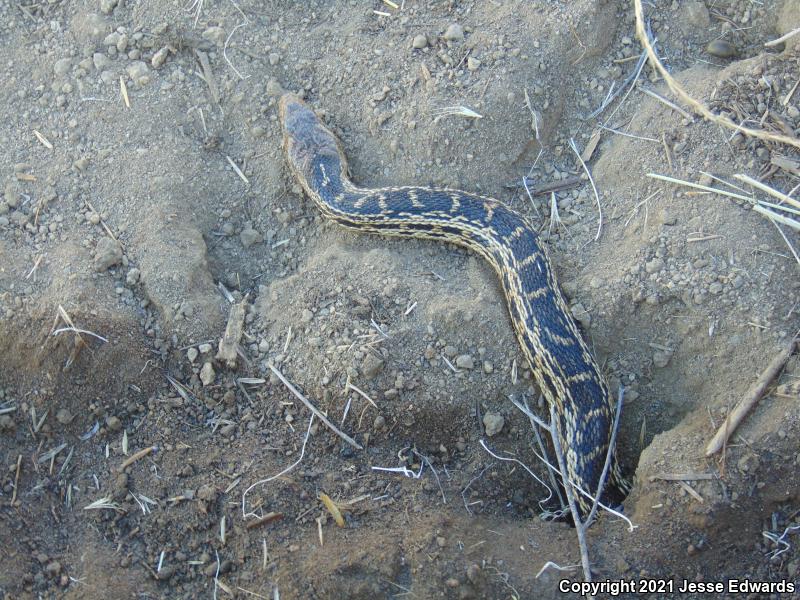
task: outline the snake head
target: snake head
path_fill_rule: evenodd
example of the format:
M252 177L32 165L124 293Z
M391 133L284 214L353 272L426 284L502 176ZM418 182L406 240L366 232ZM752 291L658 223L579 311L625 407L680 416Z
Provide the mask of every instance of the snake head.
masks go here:
M315 161L320 158L326 157L339 159L343 170L346 169L345 158L339 147L339 142L335 136L321 121L310 107L296 95L289 93L282 95L279 104L279 112L284 134L283 145L290 165L302 182L311 180L312 171Z

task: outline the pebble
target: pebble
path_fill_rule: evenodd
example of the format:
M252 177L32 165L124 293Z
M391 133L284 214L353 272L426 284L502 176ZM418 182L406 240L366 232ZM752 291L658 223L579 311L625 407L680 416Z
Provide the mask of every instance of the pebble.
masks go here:
M284 92L283 88L279 82L274 78L270 78L265 86L265 90L268 95L273 97L280 96Z
M449 25L446 30L443 36L445 40L450 41L459 41L463 40L464 36L464 32L462 26L454 23Z
M246 248L250 247L257 243L260 243L263 239L262 235L248 224L240 233L240 238L242 245Z
M114 432L120 431L122 428L122 423L120 419L116 416L112 415L106 419L106 424L109 429Z
M373 422L373 430L380 430L384 428L386 424L385 416L381 415L377 415L379 416L376 416Z
M384 365L384 361L373 354L370 353L365 356L361 366L361 370L364 376L368 379L374 378L382 369Z
M484 361L483 366L484 373L489 374L493 373L494 369L493 363L492 363L488 361Z
M157 579L164 581L169 579L176 573L177 567L173 565L162 565L161 570L156 573Z
M584 329L588 329L591 325L591 316L582 303L579 302L572 305L571 310L572 315L581 325Z
M140 270L136 268L133 268L128 271L126 278L126 283L129 285L133 285L137 284L140 278Z
M648 273L654 273L658 272L663 269L664 265L663 259L659 258L655 258L645 263L645 271Z
M280 60L280 55L276 53L270 53L268 57L269 62L271 66L274 66L278 64Z
M473 563L468 567L466 572L467 578L473 585L477 585L479 581L480 573L481 570L479 564Z
M707 45L706 50L707 53L720 58L730 58L735 57L738 53L736 47L728 41L722 40L714 40Z
M211 362L208 361L203 364L199 376L202 383L204 387L209 385L213 383L215 378L215 372L213 366Z
M71 60L68 58L64 58L57 60L54 64L53 69L55 74L61 76L65 75L70 72L71 66Z
M0 418L0 431L10 431L14 429L15 425L14 421L12 417L8 415L2 415Z
M46 573L51 577L56 577L61 571L61 566L59 562L54 560L46 565L45 569Z
M483 418L483 422L486 434L488 437L492 437L501 432L505 422L504 417L498 413L487 412Z
M476 71L481 65L481 61L471 56L467 59L467 66L468 70L472 71Z
M126 69L127 74L133 82L139 86L143 86L150 82L149 67L144 61L136 60L131 62Z
M100 0L100 9L101 13L108 15L114 10L118 4L118 0Z
M217 26L213 26L208 28L202 33L202 37L209 41L213 42L221 46L224 43L226 36L225 30L221 27Z
M103 237L97 243L95 251L94 265L97 272L102 272L122 261L123 255L121 245L116 241L108 237Z
M662 368L666 367L670 360L672 353L663 351L655 351L653 354L653 362L654 366L658 368Z
M199 352L203 354L206 354L212 351L213 348L211 344L206 342L207 343L200 344L198 347Z
M415 49L423 49L427 47L428 43L426 35L422 34L418 34L413 38L412 43L412 47Z
M458 356L455 360L455 363L458 368L469 369L474 368L474 362L472 357L467 354Z
M111 60L105 53L95 52L92 57L93 64L96 70L101 71L105 69L111 62Z
M192 347L187 350L187 357L190 362L193 363L197 357L199 353L199 352L196 348Z
M56 419L60 424L64 425L68 425L72 421L74 417L71 413L67 408L62 408L57 411L56 415Z
M310 323L313 319L314 315L312 311L308 309L304 309L302 312L301 317L301 321L304 323Z
M165 63L169 53L169 47L163 47L156 52L153 56L151 60L151 65L154 69L158 69Z

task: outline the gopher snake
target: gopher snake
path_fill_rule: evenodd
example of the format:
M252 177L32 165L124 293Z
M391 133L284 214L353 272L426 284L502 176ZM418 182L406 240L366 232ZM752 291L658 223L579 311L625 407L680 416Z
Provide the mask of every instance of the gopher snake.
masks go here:
M348 179L346 158L335 136L303 101L291 94L286 94L280 100L280 113L284 134L283 140L289 166L304 189L327 218L345 227L375 234L433 239L468 247L487 259L499 275L516 335L543 394L557 414L556 426L570 479L592 495L596 492L606 458L616 409L600 371L570 314L558 287L546 252L527 219L496 200L457 190L420 187L396 187L377 189L359 189ZM604 496L618 500L627 492L628 487L614 455ZM589 505L583 495L577 494L581 513L587 514Z

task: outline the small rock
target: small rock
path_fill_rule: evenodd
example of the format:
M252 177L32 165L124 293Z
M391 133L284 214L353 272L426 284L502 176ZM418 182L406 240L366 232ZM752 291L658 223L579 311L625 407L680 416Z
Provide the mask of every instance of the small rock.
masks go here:
M458 587L459 583L457 579L450 577L452 578L448 578L445 582L446 586L450 588L454 588Z
M654 366L658 368L662 368L666 367L669 362L671 357L671 353L669 352L657 350L653 354L653 362Z
M481 61L471 56L467 59L467 66L468 70L472 71L476 71L481 65Z
M714 282L710 284L709 288L709 292L716 295L721 293L723 290L723 285L719 282Z
M56 415L56 419L60 424L64 425L68 425L72 421L74 417L71 413L67 408L62 408L57 411Z
M217 26L213 26L208 28L202 33L202 37L209 41L216 43L218 45L223 45L226 38L226 34L225 30L221 27Z
M645 271L648 273L655 273L660 271L664 268L664 263L663 259L659 258L655 258L645 263Z
M710 15L708 9L703 2L696 0L689 0L681 8L684 18L690 24L696 27L708 27L710 23Z
M213 366L211 362L208 361L203 364L199 376L202 383L204 387L209 385L213 383L215 378L215 372Z
M273 97L283 95L284 90L280 83L274 78L270 78L265 86L265 90L268 95Z
M257 243L261 242L263 238L261 234L249 225L248 225L240 232L240 239L242 244L246 249Z
M71 66L71 60L68 58L64 58L57 60L54 64L53 69L55 74L59 76L65 75L70 72Z
M427 37L423 34L418 34L413 38L412 43L412 48L417 49L424 49L428 44Z
M49 562L45 568L46 573L51 577L55 577L59 575L61 571L61 566L59 562L54 560L54 561Z
M208 502L212 501L216 499L216 491L214 487L210 484L204 484L197 490L196 495L198 499L204 501Z
M13 418L8 415L2 415L0 418L0 431L11 431L15 428L15 424Z
M384 361L373 354L368 353L363 360L361 367L362 374L368 379L374 378L382 369L384 365Z
M106 424L109 429L114 432L119 432L122 428L122 423L120 419L116 416L112 415L106 419Z
M474 563L467 568L466 574L468 579L474 586L479 582L480 572L481 570L478 564Z
M121 246L117 241L107 237L103 237L98 242L96 246L94 264L96 272L102 272L122 261L123 255Z
M505 421L503 416L497 413L487 412L483 418L483 422L486 434L488 437L492 437L500 433L504 425Z
M440 548L444 548L446 544L446 540L445 538L441 536L437 536L436 538L436 542L437 544Z
M274 66L278 64L280 60L280 55L274 52L269 54L268 59L271 66Z
M301 321L304 323L310 323L313 319L314 315L312 311L306 308L302 312L301 317Z
M213 347L210 343L203 343L198 346L198 349L201 354L206 354L212 351Z
M483 367L484 373L489 374L493 373L494 369L493 363L492 363L488 361L484 361L483 363Z
M100 9L101 13L108 15L114 10L118 4L118 0L100 0Z
M140 270L136 268L131 268L128 272L126 277L126 281L128 285L134 285L139 282L140 276Z
M132 62L126 69L127 74L134 83L139 86L143 86L150 82L149 67L145 62L137 60Z
M156 52L153 56L151 60L151 65L154 69L158 69L165 63L169 53L169 47L163 47Z
M458 368L466 369L470 369L474 368L474 362L472 357L467 354L463 354L465 355L460 355L455 359L455 363Z
M591 316L582 303L579 302L572 305L571 310L572 315L581 325L584 329L588 329L591 325Z
M111 63L111 59L104 53L99 52L95 52L92 57L93 64L96 70L101 71L105 69Z
M450 41L459 41L463 40L464 36L464 32L462 26L454 23L449 25L446 30L443 36L445 40Z
M176 572L176 566L172 565L162 565L161 569L155 573L158 580L165 581L170 579Z
M196 359L199 353L199 352L196 348L192 347L187 350L187 357L190 362L193 363Z
M375 417L373 424L373 429L376 430L380 430L384 428L386 424L386 423L385 419L383 415L379 415Z
M706 50L707 53L720 58L731 58L736 56L738 52L735 46L729 42L724 40L718 39L719 40L714 40L707 45Z

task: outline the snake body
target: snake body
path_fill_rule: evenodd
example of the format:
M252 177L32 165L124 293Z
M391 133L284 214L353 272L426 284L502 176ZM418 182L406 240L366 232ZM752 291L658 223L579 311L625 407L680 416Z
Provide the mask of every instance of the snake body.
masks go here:
M500 279L515 333L543 395L556 412L555 430L562 447L569 478L592 496L596 493L608 452L616 409L605 381L561 295L548 257L529 220L497 200L458 190L411 186L361 190L349 180L346 157L335 135L323 124L310 107L295 95L285 93L280 102L280 113L284 134L283 142L289 166L297 180L325 217L345 227L373 234L431 239L463 245L483 256L494 268ZM612 449L612 459L602 500L619 501L629 490ZM583 494L576 494L580 513L586 514L591 504Z

